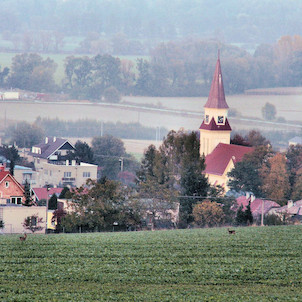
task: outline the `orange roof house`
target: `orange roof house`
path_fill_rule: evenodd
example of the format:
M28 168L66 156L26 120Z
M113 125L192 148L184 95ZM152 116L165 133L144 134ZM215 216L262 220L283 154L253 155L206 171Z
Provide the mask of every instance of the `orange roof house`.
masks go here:
M205 162L206 166L205 171L210 183L214 185L220 185L224 187L227 192L228 189L227 185L228 179L227 173L231 171L234 167L235 163L241 161L244 155L253 151L254 148L230 144L231 128L227 116L229 108L225 98L222 74L221 69L220 58L218 57L212 82L208 99L204 107L204 119L199 129L200 131L200 156L205 156Z
M4 228L0 230L0 233L10 234L13 233L19 233L28 232L24 228L23 224L26 217L36 215L43 220L43 229L38 232L40 233L46 232L45 231L46 211L46 207L39 207L34 205L30 207L24 206L22 205L25 199L24 194L24 189L17 181L9 172L4 170L4 167L0 167L0 219L4 224Z
M9 172L10 171L4 171L4 167L0 167L0 203L1 205L12 204L21 205L23 201L24 197L24 190L23 188Z

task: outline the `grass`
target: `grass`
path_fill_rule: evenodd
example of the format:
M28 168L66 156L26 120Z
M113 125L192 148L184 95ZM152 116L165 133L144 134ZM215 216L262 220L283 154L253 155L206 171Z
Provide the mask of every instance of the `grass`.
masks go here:
M302 301L301 275L302 267L302 230L301 226L290 226L288 227L238 228L235 235L228 235L225 228L147 232L44 235L30 235L27 242L21 243L16 235L1 236L0 241L0 280L1 284L0 301Z

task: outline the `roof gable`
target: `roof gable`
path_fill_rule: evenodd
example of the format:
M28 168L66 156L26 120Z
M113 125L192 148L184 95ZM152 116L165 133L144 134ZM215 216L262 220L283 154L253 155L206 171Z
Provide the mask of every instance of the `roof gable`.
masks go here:
M206 164L205 173L208 174L223 175L231 160L232 160L234 164L242 160L244 155L253 151L253 147L248 147L236 145L219 143L216 147L211 153L206 156L205 163Z
M220 60L220 58L218 57L214 74L212 82L208 99L205 105L203 106L206 108L214 108L225 109L229 108L226 102L225 97L224 88L221 69Z
M16 186L20 188L19 189L23 192L24 192L24 189L18 182L10 173L9 171L0 171L0 183L1 183L6 180L9 179L14 183L15 183Z
M33 191L35 195L38 200L45 199L49 198L50 197L54 194L58 195L58 197L61 193L63 189L64 188L49 188L49 190L46 189L48 188L32 188L32 192Z
M35 157L43 158L47 159L57 151L63 149L73 150L75 149L73 145L66 139L60 138L48 138L47 142L41 143L37 145L33 146L40 149L41 150L41 154L31 152L30 154Z

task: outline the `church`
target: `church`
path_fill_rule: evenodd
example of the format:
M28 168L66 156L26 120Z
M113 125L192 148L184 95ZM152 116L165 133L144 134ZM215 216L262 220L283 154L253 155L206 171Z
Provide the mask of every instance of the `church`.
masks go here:
M206 163L205 173L211 185L221 185L225 189L226 193L229 189L227 185L228 179L227 173L231 171L234 167L236 162L241 161L244 155L253 151L254 148L230 144L230 139L232 130L227 117L229 108L225 98L224 88L219 54L217 61L208 99L204 107L204 119L199 129L200 131L200 156L205 156L205 165Z

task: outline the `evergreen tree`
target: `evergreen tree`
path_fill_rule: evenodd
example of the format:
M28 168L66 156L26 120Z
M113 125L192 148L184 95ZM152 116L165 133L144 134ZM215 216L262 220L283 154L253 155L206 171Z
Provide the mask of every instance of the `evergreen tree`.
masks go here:
M244 211L243 212L243 207L241 204L240 207L237 209L235 221L236 223L236 225L245 225L246 221L246 217Z
M48 209L52 210L56 210L57 208L57 198L56 194L53 194L49 200L48 203Z
M68 198L68 195L70 195L70 191L68 187L64 187L59 196L59 199L63 199Z
M249 203L245 211L244 210L245 220L245 224L251 225L253 222L253 217L251 209L250 202Z
M25 200L23 204L24 206L28 206L29 207L33 205L33 198L32 200L30 185L26 179L26 181L24 185L24 194Z

